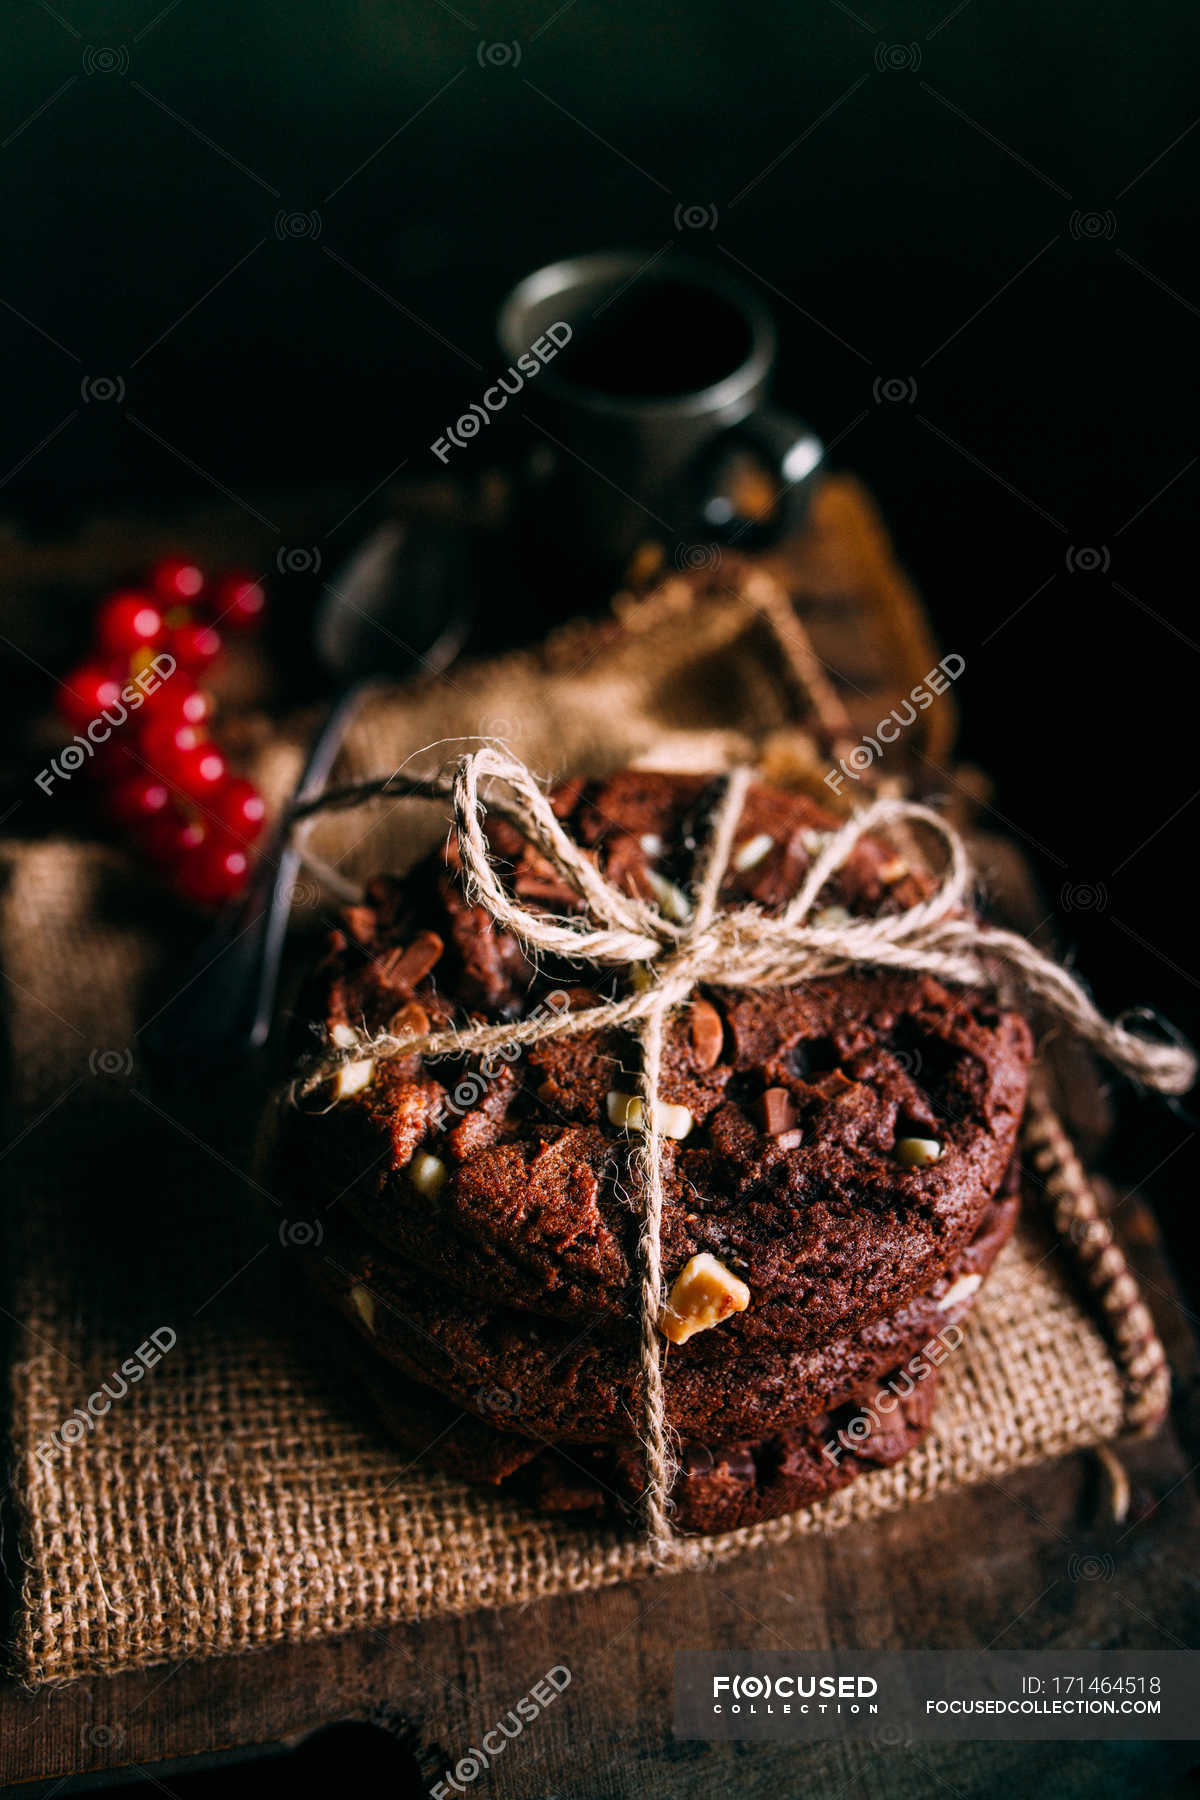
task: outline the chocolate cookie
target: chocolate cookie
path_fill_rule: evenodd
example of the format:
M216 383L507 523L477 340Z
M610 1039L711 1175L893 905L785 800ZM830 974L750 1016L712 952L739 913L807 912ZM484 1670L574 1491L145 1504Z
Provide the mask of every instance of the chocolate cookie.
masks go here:
M893 1387L887 1381L841 1407L763 1439L711 1448L703 1444L684 1445L680 1472L672 1491L672 1524L681 1535L709 1535L757 1525L822 1500L868 1471L893 1465L914 1448L928 1429L935 1408L938 1379L932 1368L918 1383L900 1376ZM537 1501L542 1510L577 1510L585 1502L587 1463L575 1458L565 1465L561 1453L531 1466ZM595 1506L617 1493L624 1500L635 1501L644 1488L644 1472L637 1447L613 1451L597 1450L589 1460L596 1472Z
M710 1336L773 1349L810 1350L886 1316L929 1288L974 1236L1013 1152L1032 1044L1025 1022L976 994L951 992L930 978L856 972L781 992L706 988L670 1022L661 1091L679 1137L666 1140L662 1255L668 1288L693 1257L708 1255L749 1292L748 1304ZM434 1291L589 1326L630 1320L637 1299L633 1255L640 1206L635 1137L624 1128L638 1068L637 1046L624 1032L605 1030L549 1039L489 1063L393 1058L360 1070L361 1090L290 1122L285 1179L317 1208L340 1196L370 1233L431 1277ZM533 968L518 943L463 897L451 851L426 860L406 882L374 882L366 905L349 909L317 977L314 1021L336 1041L355 1031L522 1017L545 1005L589 1004L623 988L623 978L549 963ZM598 784L573 783L554 798L559 815L614 882L669 909L687 908L686 880L717 786L700 778L629 771ZM755 785L748 796L721 902L777 907L795 890L834 820L804 796ZM916 899L923 885L884 844L863 841L819 902L871 915ZM523 901L567 911L577 899L507 823L495 821L488 836Z
M672 1522L682 1534L710 1534L759 1523L826 1498L866 1471L895 1463L921 1439L932 1417L937 1391L937 1371L926 1361L918 1372L894 1371L835 1409L759 1438L716 1445L690 1440L681 1446L679 1473L672 1492ZM542 1511L574 1513L624 1510L637 1501L645 1481L637 1443L546 1448L463 1415L429 1391L378 1373L366 1376L371 1398L388 1433L414 1463L438 1467L473 1482L510 1485Z
M311 1260L314 1277L361 1337L390 1364L462 1409L508 1432L552 1443L611 1441L634 1431L640 1408L636 1323L580 1333L570 1326L501 1308L484 1309L431 1286L427 1276L382 1254L359 1234L333 1227ZM799 1352L744 1345L713 1331L666 1349L662 1367L669 1425L683 1437L758 1437L839 1404L887 1370L904 1364L963 1316L1015 1223L1020 1199L1012 1193L990 1203L975 1238L928 1291L887 1316L815 1350Z

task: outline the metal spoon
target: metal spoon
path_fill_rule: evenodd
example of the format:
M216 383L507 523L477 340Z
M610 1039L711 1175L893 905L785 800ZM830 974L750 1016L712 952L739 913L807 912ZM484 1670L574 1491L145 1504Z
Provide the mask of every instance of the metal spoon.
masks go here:
M460 653L472 620L464 533L428 525L389 523L377 527L326 587L313 624L314 648L323 666L338 681L334 697L313 739L290 804L315 797L324 787L348 728L366 692L376 683L415 672L441 673ZM153 1058L178 1065L211 1066L229 1062L263 1046L269 1034L299 858L280 825L260 853L245 892L204 939L171 1000L142 1027L142 1042Z

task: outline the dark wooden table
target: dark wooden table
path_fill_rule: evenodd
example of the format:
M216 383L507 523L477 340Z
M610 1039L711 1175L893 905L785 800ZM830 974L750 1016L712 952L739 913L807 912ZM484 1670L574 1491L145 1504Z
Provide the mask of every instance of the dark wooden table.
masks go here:
M304 1761L320 1787L377 1788L397 1797L426 1793L552 1664L567 1665L573 1677L563 1696L467 1791L481 1797L682 1797L734 1792L745 1799L870 1794L891 1800L1041 1791L1051 1797L1183 1794L1194 1746L1122 1744L807 1747L677 1742L670 1731L675 1648L1192 1647L1200 1614L1200 1415L1195 1317L1186 1308L1148 1207L1136 1194L1110 1191L1177 1375L1172 1420L1156 1439L1121 1452L1132 1482L1132 1510L1123 1525L1111 1524L1108 1478L1096 1457L1082 1454L825 1538L803 1537L715 1572L654 1579L532 1605L221 1660L201 1660L31 1693L0 1682L0 1782L33 1794L61 1792L69 1778L145 1779L169 1795L292 1792ZM1087 1073L1074 1083L1073 1125L1094 1146L1101 1108ZM1046 916L1029 891L1025 924Z

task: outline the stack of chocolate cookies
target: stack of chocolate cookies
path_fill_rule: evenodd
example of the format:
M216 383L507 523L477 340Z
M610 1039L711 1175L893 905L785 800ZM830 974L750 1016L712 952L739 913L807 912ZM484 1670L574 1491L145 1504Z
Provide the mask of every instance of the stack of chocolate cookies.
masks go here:
M452 842L402 880L376 879L334 932L300 1011L306 1027L350 1058L288 1113L279 1178L325 1229L309 1260L314 1283L360 1340L355 1367L405 1453L476 1481L517 1483L543 1507L571 1510L629 1504L641 1491L638 1238L641 1210L639 1046L623 1029L591 1030L452 1059L351 1054L369 1040L597 1006L647 975L534 959L465 894ZM962 1339L957 1327L1016 1222L1014 1155L1032 1046L1026 1022L981 994L950 990L929 977L857 970L783 991L705 985L670 1017L658 1104L664 1151L662 1363L668 1420L680 1463L671 1502L677 1530L704 1533L753 1524L805 1504L906 1453L930 1422L940 1365ZM630 769L600 782L569 784L551 797L557 816L613 884L682 921L719 780ZM742 813L719 904L776 910L795 892L837 822L806 795L752 785ZM924 896L929 880L889 844L865 838L818 898L817 923L895 912ZM490 818L487 839L498 869L524 905L563 914L581 905L572 887L508 822Z

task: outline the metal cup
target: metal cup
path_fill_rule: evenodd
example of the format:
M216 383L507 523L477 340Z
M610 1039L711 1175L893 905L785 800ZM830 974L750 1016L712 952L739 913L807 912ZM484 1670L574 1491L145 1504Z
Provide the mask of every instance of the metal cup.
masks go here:
M531 434L519 509L523 536L538 553L564 557L601 583L621 574L640 545L655 541L680 555L704 543L758 548L801 524L823 447L806 425L768 409L766 397L778 350L773 320L754 292L719 267L676 255L651 260L630 251L574 257L543 267L522 280L503 302L497 322L501 351L514 369L538 365L522 396L521 411Z

